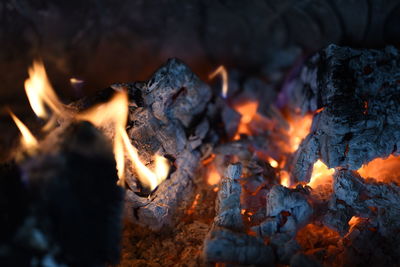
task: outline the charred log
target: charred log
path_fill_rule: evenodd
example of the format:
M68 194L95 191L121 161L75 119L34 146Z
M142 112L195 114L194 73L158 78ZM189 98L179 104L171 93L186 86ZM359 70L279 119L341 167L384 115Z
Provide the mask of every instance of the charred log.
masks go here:
M183 63L176 59L170 59L167 63L158 69L148 81L124 84L113 84L110 88L99 93L96 97L84 99L74 104L78 109L82 109L109 98L113 91L124 90L128 92L129 98L129 110L127 126L127 132L131 142L139 152L140 160L147 165L151 165L155 154L161 155L168 159L172 167L168 178L157 187L153 192L149 192L139 181L137 174L128 161L125 178L127 188L125 209L128 217L134 222L157 231L164 226L170 226L173 222L174 215L179 205L185 205L185 201L190 198L193 185L193 179L204 150L202 146L212 146L218 138L214 131L210 126L210 121L216 114L215 106L210 102L212 94L208 85L203 82ZM113 129L102 129L113 139Z
M302 143L294 159L292 176L299 181L309 181L313 163L319 158L330 168L340 166L355 170L359 168L364 164L378 157L386 157L393 153L398 153L400 135L399 120L399 103L400 57L398 50L393 47L387 47L382 50L360 50L330 45L312 58L303 68L299 79L293 82L294 104L303 110L303 112L320 110L314 117L311 133Z
M217 214L215 218L213 227L205 241L204 248L204 257L207 262L227 262L239 264L257 264L272 265L274 261L274 255L271 247L265 245L262 239L251 236L244 232L244 225L241 214L240 201L241 186L238 181L242 174L242 166L239 164L232 164L227 167L225 174L221 182L220 190L218 193L218 199L216 205Z

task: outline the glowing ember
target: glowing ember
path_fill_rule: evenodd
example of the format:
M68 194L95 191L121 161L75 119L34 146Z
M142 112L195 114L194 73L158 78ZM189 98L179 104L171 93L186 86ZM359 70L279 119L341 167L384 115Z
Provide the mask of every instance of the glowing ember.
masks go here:
M217 68L214 72L209 75L209 79L213 79L218 75L220 75L222 78L222 97L225 98L227 97L228 89L228 76L227 71L224 66L221 65L221 66Z
M235 105L234 109L239 113L241 114L241 118L236 135L233 140L237 140L240 139L240 134L252 135L251 134L251 132L249 128L249 125L252 120L257 113L258 103L257 101L246 101L246 102Z
M214 163L212 163L207 166L207 174L206 176L207 184L212 185L217 185L221 179L221 177L217 169L216 168Z
M334 172L334 169L332 168L329 169L322 161L319 160L313 164L313 170L310 181L308 184L310 187L315 189L317 186L330 183L332 182L332 176Z
M293 153L297 150L302 140L309 134L311 127L313 115L312 114L308 114L303 117L301 117L289 118L288 120L290 127L288 133L289 138L290 136L290 143L289 152Z
M350 227L351 228L352 228L362 221L362 218L354 216L349 220L348 224Z
M15 123L19 129L22 135L21 142L24 148L27 152L29 152L33 150L38 146L38 142L36 138L35 138L27 127L17 118L15 114L10 111L9 112L10 114Z
M373 178L381 182L400 182L400 156L396 156L390 155L387 159L378 158L361 167L357 172L364 178Z
M41 118L47 118L49 115L46 109L46 106L50 108L53 112L60 116L66 115L66 111L64 109L64 105L60 102L49 81L44 67L43 63L39 61L35 61L32 67L28 69L29 77L25 82L25 90L31 106L36 115Z
M190 215L194 213L195 209L198 204L200 196L200 194L196 194L195 198L191 206L187 211L187 214Z

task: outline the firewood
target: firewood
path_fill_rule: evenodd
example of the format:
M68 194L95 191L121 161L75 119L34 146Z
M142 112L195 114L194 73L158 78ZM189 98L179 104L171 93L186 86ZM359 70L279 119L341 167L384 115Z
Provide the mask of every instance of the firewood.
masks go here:
M204 257L207 262L229 262L243 264L264 264L269 265L274 263L274 255L271 248L263 243L261 238L254 237L244 233L244 226L241 214L240 201L241 186L238 182L242 172L242 168L240 164L233 164L228 166L222 179L220 189L218 193L218 199L216 204L217 214L209 234L205 241L203 253Z
M386 157L393 153L398 154L400 130L398 117L400 106L399 98L400 60L400 55L397 49L389 46L381 50L355 49L330 45L312 58L303 68L298 79L293 82L293 105L299 107L303 112L321 110L314 117L313 125L309 135L300 146L294 158L292 176L299 181L309 181L313 163L319 158L330 168L335 167L345 167L356 171L361 165L379 157Z
M84 109L110 97L115 90L127 90L129 97L129 108L127 132L131 142L139 152L140 160L147 165L151 165L152 158L157 154L165 157L169 160L172 167L168 178L157 187L153 192L149 192L140 183L134 170L128 161L125 173L125 179L127 187L125 213L132 222L149 227L156 232L166 226L173 224L176 209L191 197L193 181L201 157L202 145L212 145L218 138L210 127L210 120L215 116L217 111L210 102L212 94L208 85L203 82L183 63L176 59L171 59L156 71L148 81L123 84L115 84L100 93L95 97L84 99L73 105L79 109ZM109 129L102 129L107 132L109 137L113 139L113 131Z

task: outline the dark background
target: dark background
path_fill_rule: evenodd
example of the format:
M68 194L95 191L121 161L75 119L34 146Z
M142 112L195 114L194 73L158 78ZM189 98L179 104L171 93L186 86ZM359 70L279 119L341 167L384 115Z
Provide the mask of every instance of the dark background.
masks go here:
M260 75L267 78L278 70L287 69L297 60L330 43L344 44L360 47L381 47L387 44L396 44L399 40L400 2L391 0L254 0L247 1L180 0L51 0L0 0L0 90L1 130L17 133L3 107L10 106L22 119L32 116L23 88L23 83L27 76L27 69L35 58L43 59L50 79L57 92L66 103L117 82L125 82L147 79L167 58L178 57L188 64L203 80L216 67L223 64L229 68L236 68L243 72ZM72 89L69 83L69 77L77 77L85 81L83 89ZM0 143L0 150L9 143L11 139L3 138Z

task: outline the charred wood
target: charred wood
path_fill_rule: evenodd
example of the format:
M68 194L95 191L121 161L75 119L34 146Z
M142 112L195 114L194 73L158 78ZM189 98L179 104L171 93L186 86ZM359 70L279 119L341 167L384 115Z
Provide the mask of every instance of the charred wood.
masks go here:
M361 165L379 157L386 157L393 153L397 154L400 140L399 115L400 101L399 103L400 56L398 50L390 46L380 50L355 49L330 45L308 61L303 68L298 79L293 82L294 106L300 107L303 112L320 110L314 117L311 133L302 143L297 152L293 164L293 177L299 181L309 181L313 163L319 158L330 168L335 167L345 167L356 171Z
M242 173L242 166L239 164L232 164L227 167L224 177L222 178L220 190L218 193L218 199L216 204L217 214L212 228L204 243L204 257L207 262L224 262L240 264L261 264L272 265L274 261L274 255L271 247L265 245L262 239L251 236L244 232L244 225L241 214L240 201L240 197L241 187L238 181Z

